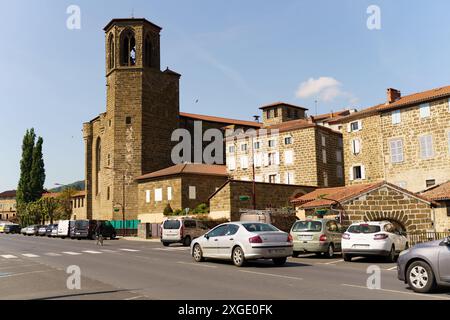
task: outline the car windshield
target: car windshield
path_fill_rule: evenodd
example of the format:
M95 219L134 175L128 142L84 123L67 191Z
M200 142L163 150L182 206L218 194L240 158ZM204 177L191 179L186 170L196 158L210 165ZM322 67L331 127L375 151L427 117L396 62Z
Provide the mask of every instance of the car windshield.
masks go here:
M180 227L180 221L178 220L166 220L163 225L163 228L166 229L179 229Z
M310 232L321 232L322 228L322 222L320 221L299 221L297 222L296 222L293 228L293 231Z
M259 223L247 223L242 225L244 226L244 227L247 231L252 232L261 232L278 231L278 229L277 229L271 225L267 224Z
M89 221L77 221L76 220L75 225L77 228L87 227L89 225Z
M380 226L376 225L362 224L358 225L354 225L350 226L347 232L352 233L360 234L361 233L366 234L370 234L380 232L381 230Z

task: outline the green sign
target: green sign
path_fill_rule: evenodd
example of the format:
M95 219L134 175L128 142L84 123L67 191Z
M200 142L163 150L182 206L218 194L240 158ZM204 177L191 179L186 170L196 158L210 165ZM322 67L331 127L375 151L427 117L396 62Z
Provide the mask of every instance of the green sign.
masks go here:
M318 209L317 211L316 209L316 214L319 215L325 215L329 212L328 211L327 209Z
M250 197L248 196L240 196L239 199L241 201L246 201L250 200Z
M117 213L120 211L120 208L114 208L114 212Z

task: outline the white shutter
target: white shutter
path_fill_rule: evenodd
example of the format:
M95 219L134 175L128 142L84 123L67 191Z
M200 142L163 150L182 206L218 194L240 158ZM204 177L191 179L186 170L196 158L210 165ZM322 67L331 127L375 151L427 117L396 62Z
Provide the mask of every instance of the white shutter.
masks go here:
M279 152L276 152L275 155L275 165L279 165L280 163L280 156Z
M366 173L365 166L361 165L361 178L362 180L366 179Z
M151 192L150 190L146 190L146 203L150 203L151 201Z
M286 165L290 165L293 164L294 160L293 162L293 150L288 150L284 152L285 163Z
M196 199L196 187L194 186L189 186L189 199L194 200Z
M263 154L263 159L264 165L265 167L269 166L269 155L266 153Z
M163 198L162 195L162 190L160 187L159 189L155 189L155 202L161 202Z
M358 120L358 131L362 130L363 126L362 128L362 120Z
M230 157L230 159L229 157L227 161L228 167L228 169L232 171L236 169L236 161L234 157Z
M352 167L350 167L349 173L349 177L350 181L353 181L354 179L353 172L354 174L354 168Z
M350 133L351 131L351 123L348 123L347 126L347 132Z
M280 183L281 182L281 178L279 173L278 175L277 173L275 181L276 183Z
M392 124L399 124L401 121L401 112L400 110L396 110L391 113L392 120Z
M169 201L173 200L172 199L172 187L168 187L167 190L167 196Z

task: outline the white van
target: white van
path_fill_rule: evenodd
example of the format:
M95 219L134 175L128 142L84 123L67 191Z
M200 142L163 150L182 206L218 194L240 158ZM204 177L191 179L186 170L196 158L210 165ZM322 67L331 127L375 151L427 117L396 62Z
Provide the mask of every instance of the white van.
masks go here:
M192 240L205 234L209 229L203 222L190 218L174 218L165 220L161 226L161 241L164 246L168 246L172 243L180 243L186 246L190 246Z
M65 238L69 236L70 230L70 220L59 220L58 222L58 226L57 237Z

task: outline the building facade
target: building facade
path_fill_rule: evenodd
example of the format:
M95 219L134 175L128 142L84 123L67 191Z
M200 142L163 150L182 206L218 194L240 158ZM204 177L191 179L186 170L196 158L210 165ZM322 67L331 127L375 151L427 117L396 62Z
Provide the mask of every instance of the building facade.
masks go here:
M114 19L105 28L106 76L106 112L83 125L85 149L86 211L88 219L115 220L122 220L122 212L113 210L125 203L128 221L136 219L139 213L138 196L138 186L134 179L144 174L172 166L171 151L177 142L171 140L175 129L184 128L195 136L193 122L202 121L201 134L209 128L221 128L231 124L246 127L259 127L259 123L180 113L179 102L179 85L180 75L168 69L160 71L160 27L144 19Z
M16 190L9 190L11 191L7 191L0 193L0 221L6 221L15 218L17 213L16 210Z
M305 109L282 103L263 107L263 125L261 129L242 132L236 131L226 137L226 161L229 174L233 179L248 181L253 180L253 168L255 181L279 184L306 185L323 187L334 186L340 186L344 184L342 137L341 133L315 123L309 119L305 118ZM292 115L298 118L293 120Z
M414 192L422 191L434 185L448 181L450 177L450 86L431 90L402 97L400 91L393 89L388 89L387 102L361 111L339 119L334 122L342 124L345 167L345 185L369 183L384 180Z

